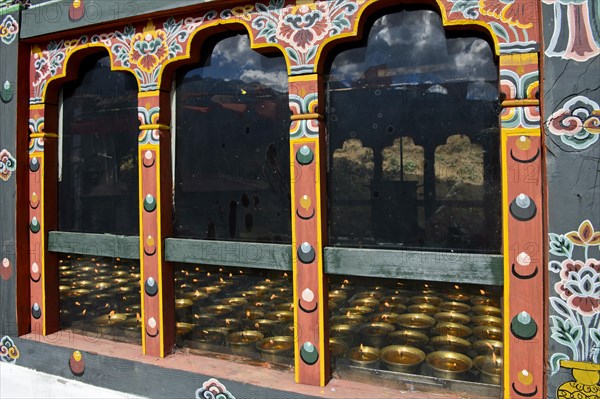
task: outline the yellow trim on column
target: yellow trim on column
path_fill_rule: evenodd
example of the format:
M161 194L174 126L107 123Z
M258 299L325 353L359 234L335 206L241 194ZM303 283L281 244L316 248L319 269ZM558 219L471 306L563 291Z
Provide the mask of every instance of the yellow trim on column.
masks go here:
M139 180L138 187L139 228L140 244L139 248L140 254L140 265L141 309L142 342L142 353L146 356L146 341L147 337L146 330L146 322L144 278L144 254L145 237L143 225L143 202L139 202L142 200L142 177L143 147L138 145L138 176Z
M501 128L501 131L502 137L515 136L519 136L523 135L528 136L537 137L541 136L541 129L539 128Z
M144 125L140 125L139 128L140 131L145 130L170 130L170 126L169 125L159 124L146 124Z
M317 137L315 141L315 159L314 163L316 168L315 175L317 178L315 182L316 186L316 205L317 229L318 271L318 297L321 302L319 309L319 346L320 350L319 354L320 358L320 386L325 386L327 382L325 376L326 367L323 355L328 348L328 342L324 343L325 329L325 312L329 312L328 302L328 298L325 298L324 303L321 299L323 296L323 254L321 208L321 179L323 178L320 174L320 153L319 138Z
M46 329L47 319L46 292L45 287L46 283L45 276L45 257L46 253L45 248L45 232L44 228L45 222L44 218L45 214L45 205L44 201L45 193L45 153L41 152L39 156L40 158L40 171L39 169L41 183L40 202L40 231L37 233L40 234L40 253L42 276L41 275L42 293L42 310L43 314L42 335L47 336L47 327Z
M157 258L159 298L159 323L160 329L159 333L160 355L161 359L165 357L164 339L164 333L163 300L163 292L162 269L163 265L162 252L162 247L161 218L161 201L160 203L161 194L160 173L161 175L160 152L160 145L156 145L155 155L156 157L155 167L156 173L156 198L157 206L154 214L157 219L157 231L155 241L157 248L156 256Z
M298 321L298 306L295 305L298 303L297 280L297 248L296 225L295 210L294 206L295 198L295 186L296 178L294 145L300 141L298 140L290 140L289 144L290 148L290 179L291 201L291 211L292 255L292 269L293 285L294 321ZM299 363L300 357L298 327L294 328L294 378L296 383L299 383Z
M515 100L506 100L502 102L501 106L504 107L513 107L534 106L539 106L540 102L538 99L519 99Z
M58 138L58 134L54 133L32 133L28 136L32 139L35 138L41 138L45 139L50 138Z
M299 114L291 115L290 119L293 121L300 120L309 120L313 119L322 120L324 119L324 116L320 114L316 113L307 113L305 114Z
M510 370L510 336L508 333L510 330L510 269L509 265L510 245L508 231L509 203L508 194L507 147L507 135L504 131L509 129L501 129L501 156L502 202L503 251L504 283L503 289L504 301L504 332L503 345L504 349L503 356L503 373L505 398L511 398L511 393L510 388L511 382L509 370Z

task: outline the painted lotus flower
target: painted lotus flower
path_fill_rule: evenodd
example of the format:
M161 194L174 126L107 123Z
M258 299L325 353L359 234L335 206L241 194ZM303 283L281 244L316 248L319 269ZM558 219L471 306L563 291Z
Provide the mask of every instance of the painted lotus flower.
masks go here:
M593 227L589 220L586 220L579 225L578 231L574 231L570 232L565 235L568 239L576 245L582 246L587 245L600 245L600 232L595 232Z
M600 312L600 261L591 258L584 262L577 260L568 259L562 262L560 273L561 280L555 284L555 289L562 299L566 300L568 305L579 313L584 316L592 316Z
M153 24L150 21L142 33L138 33L133 36L129 53L129 61L137 66L144 71L149 73L154 71L169 55L169 49L167 43L167 38L165 32L161 30L156 30Z
M319 41L327 35L330 24L328 13L325 7L322 3L307 5L305 4L298 7L291 7L287 13L279 21L279 25L277 31L277 38L292 44L295 49L305 52Z

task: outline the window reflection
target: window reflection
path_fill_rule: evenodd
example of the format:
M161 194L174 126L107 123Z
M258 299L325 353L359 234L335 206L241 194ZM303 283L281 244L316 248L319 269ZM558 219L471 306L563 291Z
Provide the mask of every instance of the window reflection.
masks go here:
M461 37L445 33L439 14L426 10L402 10L382 17L372 25L366 46L342 51L333 60L328 78L328 105L327 120L331 169L329 178L330 208L330 242L335 245L347 245L367 247L453 249L481 252L498 252L500 245L500 188L499 179L498 76L491 47L485 40L474 37Z
M177 91L175 191L175 235L186 237L273 242L290 242L289 209L289 111L286 67L283 58L268 58L252 50L247 35L237 35L220 40L200 64L181 73L177 82Z
M80 66L80 78L63 86L62 156L59 177L59 230L95 233L107 233L137 235L138 231L138 204L137 140L139 122L137 118L137 83L133 75L111 71L109 56L99 55L87 57Z

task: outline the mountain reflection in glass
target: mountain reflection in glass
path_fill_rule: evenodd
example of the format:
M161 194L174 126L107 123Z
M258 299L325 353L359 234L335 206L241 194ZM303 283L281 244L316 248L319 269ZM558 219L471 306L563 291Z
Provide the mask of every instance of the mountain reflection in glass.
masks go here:
M501 224L500 205L498 69L492 49L486 40L476 37L459 36L444 30L440 15L430 10L401 10L378 18L371 27L366 44L340 52L333 59L327 79L328 100L327 119L330 171L328 176L330 216L329 232L331 245L383 248L402 248L480 252L499 252Z
M138 169L137 164L139 124L137 117L137 97L138 89L135 77L128 73L111 71L109 55L99 54L85 58L79 68L79 79L63 85L63 101L61 145L61 163L58 188L59 200L59 229L65 231L137 235L139 222L138 203Z
M288 243L291 239L290 223L289 144L290 115L285 60L281 57L269 58L252 50L247 35L236 35L219 40L214 47L204 43L205 52L200 62L179 74L177 80L176 108L174 232L176 236L191 238Z

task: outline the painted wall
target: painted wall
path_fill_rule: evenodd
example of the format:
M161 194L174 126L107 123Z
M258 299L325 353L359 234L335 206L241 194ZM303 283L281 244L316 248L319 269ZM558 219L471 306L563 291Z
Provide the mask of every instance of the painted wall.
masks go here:
M600 3L596 0L543 0L545 59L544 71L545 83L544 91L546 152L547 156L549 241L548 288L550 315L548 337L549 372L548 397L566 397L565 387L557 390L564 382L573 380L570 368L560 367L561 359L598 364L600 357L600 104Z

